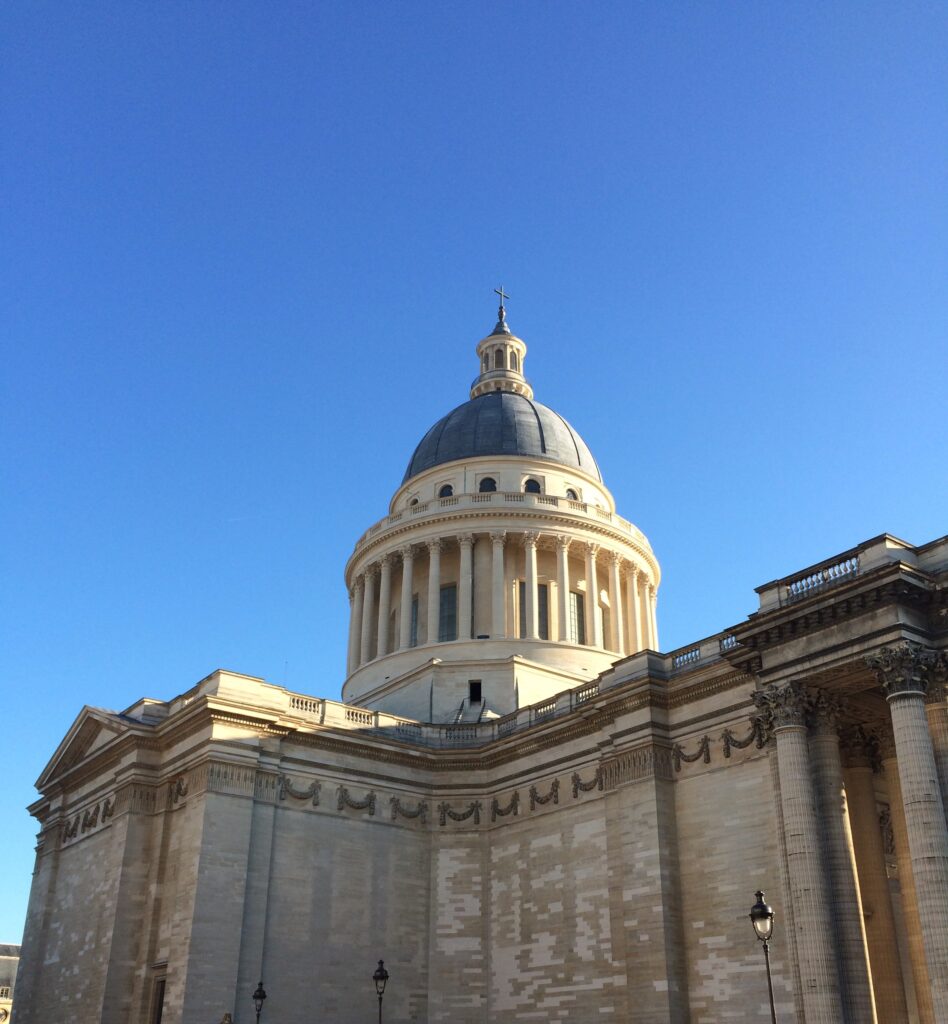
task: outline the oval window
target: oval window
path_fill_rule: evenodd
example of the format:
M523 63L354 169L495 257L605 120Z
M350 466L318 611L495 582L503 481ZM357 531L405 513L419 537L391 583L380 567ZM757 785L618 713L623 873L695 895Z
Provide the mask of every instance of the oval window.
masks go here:
M524 486L524 492L527 493L537 494L541 493L541 488L540 484L537 480L530 478L525 481Z
M576 491L572 489L567 489L566 494L567 499L575 501L579 500L578 496Z
M478 489L480 493L496 492L497 488L496 480L491 477L486 477L481 479Z
M440 498L445 498L450 497L454 494L452 485L447 484L443 486L439 489L438 496Z

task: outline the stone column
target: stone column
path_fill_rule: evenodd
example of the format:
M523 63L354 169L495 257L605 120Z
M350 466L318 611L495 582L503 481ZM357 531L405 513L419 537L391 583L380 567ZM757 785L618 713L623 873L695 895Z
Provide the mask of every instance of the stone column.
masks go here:
M473 550L474 538L472 534L462 534L458 538L460 554L459 567L458 622L457 636L459 640L471 639L472 629L473 572Z
M386 555L381 559L379 604L377 630L377 657L388 653L388 623L391 606L391 555Z
M642 635L639 605L638 588L639 570L634 566L629 569L626 578L626 587L627 591L630 653L635 654L644 647Z
M358 576L355 581L353 589L354 597L350 637L351 642L350 653L350 671L354 671L361 663L361 635L363 616L364 592L364 576Z
M904 642L866 658L885 690L889 704L898 766L898 776L912 866L919 920L923 936L935 1020L941 1024L948 1021L948 831L933 745L925 709L925 696L938 666L939 654L916 644Z
M638 594L639 599L642 642L644 648L653 649L651 634L649 606L649 586L648 579L644 571L639 571L639 582L640 588Z
M650 639L650 647L654 650L659 650L659 644L657 624L657 587L653 584L649 584L648 589L648 604Z
M355 621L355 610L356 588L354 585L349 591L349 596L350 614L347 647L347 675L353 671L355 654L355 638L356 634Z
M620 573L621 556L616 552L609 552L607 557L609 568L609 593L611 609L611 634L610 641L612 650L622 655L626 653L625 647L623 606Z
M569 578L568 551L570 544L570 538L563 535L556 537L557 547L557 583L558 605L558 639L562 642L569 641Z
M841 993L846 1021L871 1023L877 1020L867 958L868 952L863 920L863 911L857 880L846 794L844 789L838 731L838 702L826 691L819 691L812 699L813 728L810 742L811 760L823 834L823 849L837 939L837 950L840 968Z
M429 561L427 626L427 644L439 642L440 612L440 590L441 580L440 563L441 539L428 541Z
M854 848L859 887L863 908L873 991L878 1018L881 1024L907 1024L908 1016L898 949L896 928L885 863L885 851L875 794L872 762L878 765L876 743L860 728L849 727L843 734L844 767L843 774Z
M525 630L526 638L537 639L539 635L538 628L537 546L538 536L536 532L527 531L523 535L524 554L525 602Z
M753 695L754 702L772 719L776 741L780 794L789 882L789 896L794 908L793 925L796 935L805 1024L839 1024L844 1020L839 989L834 936L820 842L821 827L811 772L805 719L807 699L804 689L795 681L757 691Z
M926 698L926 708L943 803L948 810L948 702L946 698L948 694L948 661L943 653L933 672Z
M586 564L586 641L589 646L602 647L598 597L597 557L599 550L599 545L587 543L585 552Z
M492 615L491 638L496 639L504 638L506 634L504 548L506 534L502 531L490 533L490 537L492 545Z
M375 580L377 573L376 569L372 568L365 571L364 578L364 590L361 628L360 663L365 664L370 660L371 646L371 638L373 630L374 622Z
M411 627L413 588L413 551L411 545L406 545L399 550L402 560L402 571L400 617L399 646L400 651L409 648L411 643Z
M926 962L923 936L919 917L914 878L902 803L894 738L889 732L881 737L882 759L889 800L889 823L891 827L896 857L901 898L916 1007L920 1024L935 1024L934 1012Z

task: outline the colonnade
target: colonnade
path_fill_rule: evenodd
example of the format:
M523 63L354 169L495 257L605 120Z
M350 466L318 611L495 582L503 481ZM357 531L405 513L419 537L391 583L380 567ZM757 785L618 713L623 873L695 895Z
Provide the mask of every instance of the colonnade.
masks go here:
M907 642L867 659L886 693L891 719L881 738L853 725L840 729L841 704L830 693L809 689L799 682L769 685L753 696L772 725L776 744L783 837L789 884L789 908L796 935L804 1018L808 1024L903 1024L909 1019L873 779L873 764L885 771L917 1010L921 1024L948 1023L948 827L944 811L948 780L938 767L948 767L948 712L943 693L944 656Z
M583 643L624 655L646 648L657 649L656 588L647 572L621 552L564 535L530 531L495 530L484 534L466 533L403 546L383 554L354 578L350 591L349 672L379 656L425 643L436 643L441 633L441 589L448 584L457 586L457 640L471 639L475 592L490 593L489 634L480 634L491 639L520 638L531 639L540 639L540 586L554 584L556 604L547 590L546 622L555 621L555 636L545 637L562 642L578 642L569 596L583 602ZM540 573L537 554L552 550L554 555L550 572ZM490 544L489 558L481 558L481 571L475 572L475 546ZM390 628L393 600L397 600L398 612L394 630ZM523 582L522 607L514 584ZM607 603L600 600L601 588L608 591ZM448 555L451 568L442 568ZM603 604L609 611L604 621ZM424 623L417 621L423 610Z

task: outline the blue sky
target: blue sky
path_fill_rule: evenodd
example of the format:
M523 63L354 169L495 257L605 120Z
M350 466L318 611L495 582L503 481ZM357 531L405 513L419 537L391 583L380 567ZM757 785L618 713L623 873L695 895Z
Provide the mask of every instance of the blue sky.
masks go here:
M526 369L539 399L569 418L595 452L621 513L645 530L664 569L658 614L663 649L682 646L740 620L755 608L753 588L887 531L919 544L948 532L945 440L948 201L948 8L938 3L516 3L16 3L1 11L3 343L2 634L5 750L2 941L19 941L33 862L32 783L84 703L122 709L144 694L169 699L220 665L335 699L342 683L347 608L341 570L357 536L384 513L414 445L433 421L464 399L477 367L472 348L494 323L493 287L506 285L511 326L530 346Z

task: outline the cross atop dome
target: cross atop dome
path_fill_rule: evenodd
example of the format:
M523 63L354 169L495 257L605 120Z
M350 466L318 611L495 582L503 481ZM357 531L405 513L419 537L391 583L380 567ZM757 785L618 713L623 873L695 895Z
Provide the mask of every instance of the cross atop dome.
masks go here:
M502 285L492 291L499 296L500 302L498 312L498 321L493 330L491 335L506 334L511 334L510 330L506 322L506 313L504 300L512 296L505 292Z

